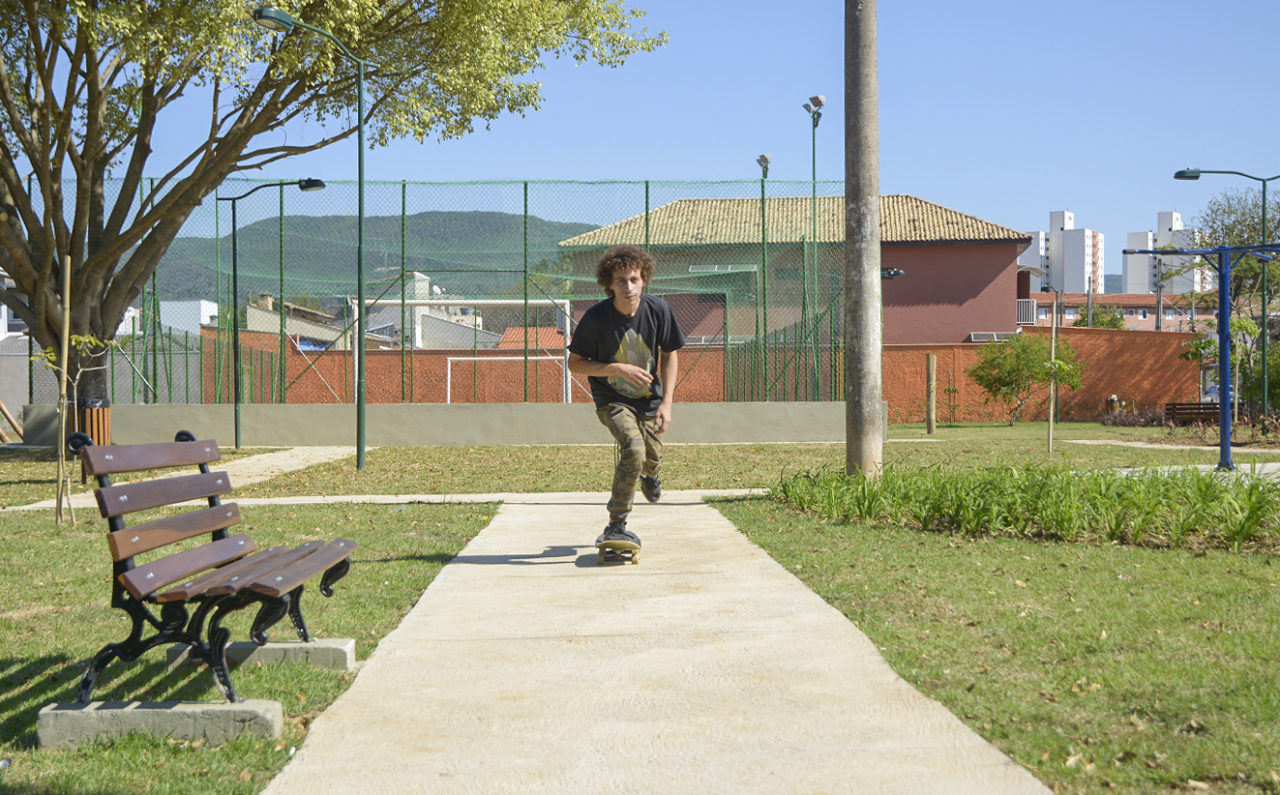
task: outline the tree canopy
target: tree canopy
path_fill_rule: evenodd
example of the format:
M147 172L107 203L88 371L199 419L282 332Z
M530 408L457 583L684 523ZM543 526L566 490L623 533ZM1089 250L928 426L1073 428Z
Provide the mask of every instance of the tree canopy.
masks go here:
M1014 334L1005 342L984 345L979 351L977 361L965 373L994 400L1011 407L1009 425L1014 425L1022 409L1039 388L1047 388L1051 380L1056 379L1056 383L1074 390L1081 386L1081 365L1077 364L1074 348L1064 339L1058 339L1054 360L1050 361L1050 341L1044 334Z
M1075 327L1086 327L1122 330L1126 328L1122 309L1115 305L1100 305L1093 308L1091 313L1087 310L1083 311L1071 325Z
M25 0L8 4L0 24L0 267L15 285L0 288L0 300L24 321L41 348L53 346L64 321L59 297L62 263L70 262L72 290L70 333L108 340L193 209L228 176L333 144L355 133L356 72L341 50L323 36L301 29L275 36L252 22L252 6L237 0L99 0L93 3ZM279 4L296 19L329 32L365 62L366 131L371 147L409 136L417 140L457 138L505 113L522 113L539 108L542 84L529 77L551 56L618 67L631 55L663 45L666 36L635 27L644 13L615 0L523 0L499 4L484 0L315 0ZM145 180L157 125L189 93L207 97L207 137L191 141L188 154ZM271 133L302 117L324 124L322 138L296 142ZM108 192L109 175L120 187Z

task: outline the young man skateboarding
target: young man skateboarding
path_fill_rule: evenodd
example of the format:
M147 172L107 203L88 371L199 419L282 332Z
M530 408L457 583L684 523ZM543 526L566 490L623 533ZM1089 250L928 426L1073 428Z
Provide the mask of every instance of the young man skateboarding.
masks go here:
M609 297L587 310L574 333L569 346L569 371L588 378L599 419L610 431L620 446L608 507L609 521L596 545L609 541L629 541L638 549L641 540L626 527L638 478L645 498L654 503L661 497L660 473L663 449L659 436L670 427L675 383L678 371L677 351L684 345L684 337L667 302L644 291L654 275L655 262L646 251L636 246L623 245L610 248L597 264L596 279Z

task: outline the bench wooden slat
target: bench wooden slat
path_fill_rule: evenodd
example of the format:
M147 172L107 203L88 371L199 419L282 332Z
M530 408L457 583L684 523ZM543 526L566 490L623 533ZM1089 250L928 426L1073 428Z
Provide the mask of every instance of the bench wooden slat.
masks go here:
M245 583L251 582L259 570L265 570L282 565L289 559L292 551L288 546L275 546L246 556L194 578L180 582L177 586L154 595L156 602L188 601L197 596L202 595L214 596L210 589L249 578Z
M1217 421L1220 416L1220 404L1216 402L1167 402L1164 408L1165 421L1172 423L1183 423L1198 420Z
M135 598L142 599L172 583L237 559L257 549L256 544L244 533L229 538L213 542L168 556L130 570L120 575L119 581Z
M109 518L148 509L224 494L231 490L229 479L226 472L213 472L98 488L94 491L102 517Z
M354 541L339 537L329 543L321 549L290 565L274 571L253 583L252 590L271 596L280 596L293 590L312 576L329 568L350 555L356 546Z
M108 533L108 544L114 561L119 561L197 535L231 527L242 522L237 503L229 503L200 510L162 518L114 532Z
M228 581L211 586L206 592L211 596L235 593L249 587L257 580L267 576L273 571L291 564L313 553L325 545L323 541L315 540L291 549L287 548L285 553L266 560L259 561L255 566L239 574L234 581Z
M90 445L81 449L80 454L88 474L94 476L214 462L221 459L216 442L211 439L191 442L126 445Z

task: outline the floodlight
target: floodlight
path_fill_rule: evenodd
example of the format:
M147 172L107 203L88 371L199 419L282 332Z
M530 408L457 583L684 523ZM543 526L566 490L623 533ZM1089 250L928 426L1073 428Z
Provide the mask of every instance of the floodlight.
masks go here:
M255 22L262 27L273 32L288 33L293 29L295 22L291 15L281 10L269 6L256 9L252 15Z
M821 109L825 104L825 96L819 94L809 98L809 101L815 109Z

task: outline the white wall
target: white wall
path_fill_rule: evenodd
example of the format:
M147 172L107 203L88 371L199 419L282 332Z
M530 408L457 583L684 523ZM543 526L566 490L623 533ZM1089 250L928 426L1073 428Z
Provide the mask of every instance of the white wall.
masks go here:
M1154 256L1143 254L1125 254L1123 265L1123 283L1122 292L1135 294L1152 292L1153 286ZM1135 232L1127 234L1126 249L1139 250L1150 250L1154 248L1154 235L1150 232Z

